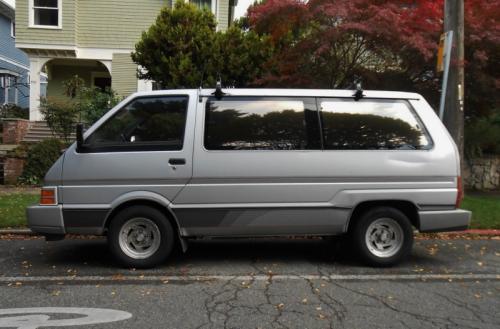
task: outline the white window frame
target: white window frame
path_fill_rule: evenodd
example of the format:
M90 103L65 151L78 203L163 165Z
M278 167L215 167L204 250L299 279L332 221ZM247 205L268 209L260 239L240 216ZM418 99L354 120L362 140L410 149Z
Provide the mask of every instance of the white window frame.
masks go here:
M11 36L12 38L16 38L15 31L16 33L15 28L15 21L13 20L11 20Z
M35 18L35 11L34 0L29 0L29 27L31 28L48 29L62 29L62 0L57 0L58 20L58 24L57 26L45 25L37 25L36 26L34 16ZM43 7L37 7L40 8L45 8Z

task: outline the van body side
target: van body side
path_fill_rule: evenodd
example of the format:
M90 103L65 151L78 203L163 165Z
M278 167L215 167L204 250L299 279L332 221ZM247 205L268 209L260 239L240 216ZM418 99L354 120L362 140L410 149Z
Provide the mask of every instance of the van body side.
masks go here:
M353 92L342 90L226 89L222 99L214 98L212 89L159 91L134 94L120 103L85 132L84 140L91 140L108 121L116 120L127 107L132 114L143 106L156 106L160 103L176 108L177 118L183 116L184 128L181 140L158 145L136 142L134 138L142 138L150 133L140 133L117 143L126 143L127 147L104 146L77 153L76 143L69 147L46 175L44 188L54 188L57 193L57 205L34 205L27 209L29 227L36 232L47 235L74 233L79 234L106 234L114 215L128 206L140 204L160 209L173 223L180 237L185 238L205 236L222 237L245 236L314 235L336 235L348 232L354 213L369 206L388 204L399 209L409 217L412 225L422 232L431 232L466 229L470 221L470 212L458 209L460 169L458 150L446 129L427 102L418 94L394 92L366 91L360 104L353 100ZM277 150L266 149L264 144L249 150L243 142L226 143L218 150L208 139L228 135L218 125L214 134L207 132L216 119L237 111L237 106L255 108L255 119L265 106L283 106L274 112L283 114L291 108L300 108L289 116L296 118L304 115L304 124L313 127L305 133L308 145L298 141L295 149L286 143ZM361 104L382 108L366 116L361 109L353 115L378 121L374 115L385 110L396 115L393 121L402 126L402 111L415 122L413 129L421 131L420 139L426 138L427 146L419 149L410 145L397 148L349 149L335 143L326 146L327 132L324 127L345 115L334 112L337 107L354 108ZM311 138L319 140L317 144L308 142Z

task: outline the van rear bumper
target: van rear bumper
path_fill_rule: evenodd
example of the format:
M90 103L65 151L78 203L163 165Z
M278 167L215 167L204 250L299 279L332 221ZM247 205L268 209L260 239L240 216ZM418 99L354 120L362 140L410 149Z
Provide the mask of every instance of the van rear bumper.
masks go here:
M469 227L471 218L471 212L466 210L458 209L452 210L430 211L419 211L420 223L419 232L434 232L457 231L465 230Z
M35 205L27 208L27 218L28 226L33 232L42 234L43 235L61 234L65 234L64 223L62 213L62 206L59 205L55 206L43 206Z

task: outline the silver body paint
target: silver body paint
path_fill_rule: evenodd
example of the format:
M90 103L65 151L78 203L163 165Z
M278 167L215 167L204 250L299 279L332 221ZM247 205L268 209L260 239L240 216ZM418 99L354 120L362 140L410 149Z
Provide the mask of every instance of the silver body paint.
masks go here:
M457 178L460 174L458 153L454 142L428 103L418 94L397 92L365 91L365 98L407 100L433 140L433 148L426 150L309 150L280 151L236 150L208 151L203 145L205 110L205 102L214 90L174 90L139 93L130 96L107 113L85 133L85 138L133 98L151 95L188 95L189 100L183 148L179 151L155 151L76 153L76 145L71 145L49 171L45 179L45 186L57 186L59 204L55 206L33 206L28 209L28 224L34 231L47 234L60 233L104 234L114 209L135 202L146 202L164 208L178 226L181 237L208 236L323 235L345 234L353 210L365 202L387 202L400 201L412 203L420 214L417 228L421 231L444 231L450 229L464 229L469 223L471 213L455 209L457 193ZM223 90L230 96L330 97L351 98L353 91L339 90L240 89ZM170 158L182 158L186 160L185 165L169 165Z

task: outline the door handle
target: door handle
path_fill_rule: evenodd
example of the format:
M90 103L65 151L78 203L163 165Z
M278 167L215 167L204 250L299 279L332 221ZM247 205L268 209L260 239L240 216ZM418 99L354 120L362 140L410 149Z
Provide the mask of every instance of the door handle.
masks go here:
M183 158L170 158L172 159L168 159L170 160L168 161L170 165L184 165L186 164L186 160Z

